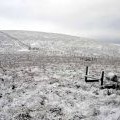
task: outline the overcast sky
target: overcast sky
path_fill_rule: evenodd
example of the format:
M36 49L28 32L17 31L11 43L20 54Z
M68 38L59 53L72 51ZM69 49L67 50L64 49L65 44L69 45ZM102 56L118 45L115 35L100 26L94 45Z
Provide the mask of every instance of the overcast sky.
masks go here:
M105 40L120 41L120 0L0 0L0 29L19 30L27 30L42 31L49 32L62 33L74 35L91 38L100 39Z

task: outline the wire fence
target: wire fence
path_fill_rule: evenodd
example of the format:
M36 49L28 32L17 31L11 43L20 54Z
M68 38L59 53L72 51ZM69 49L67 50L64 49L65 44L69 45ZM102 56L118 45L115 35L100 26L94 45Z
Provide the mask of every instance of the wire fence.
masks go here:
M84 55L76 56L72 56L68 55L64 56L54 56L44 55L37 53L31 52L29 53L22 53L18 54L20 53L8 54L0 54L0 59L1 65L6 66L16 66L24 64L29 65L36 65L48 63L77 63L81 64L85 66L88 66L92 64L99 64L103 65L107 64L112 65L120 65L120 58L118 57L112 57L108 56L104 57L100 56L88 56Z

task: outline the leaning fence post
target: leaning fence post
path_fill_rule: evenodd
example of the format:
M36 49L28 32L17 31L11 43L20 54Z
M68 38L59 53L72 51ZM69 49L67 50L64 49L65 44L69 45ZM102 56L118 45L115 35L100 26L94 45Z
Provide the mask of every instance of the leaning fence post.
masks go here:
M101 78L101 86L103 86L104 75L104 71L102 71Z
M85 78L85 82L87 82L87 78L88 72L88 66L86 66L86 71Z

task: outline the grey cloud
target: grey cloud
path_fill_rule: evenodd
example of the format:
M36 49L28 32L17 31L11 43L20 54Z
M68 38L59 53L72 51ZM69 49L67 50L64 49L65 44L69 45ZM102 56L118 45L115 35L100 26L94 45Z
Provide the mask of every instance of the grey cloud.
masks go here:
M47 29L44 29L53 32L59 32L77 35L83 35L88 37L99 38L106 38L104 39L110 38L110 36L114 39L119 39L120 25L119 20L120 22L120 15L119 13L120 9L119 4L120 6L120 1L118 0L4 0L0 0L0 18L6 19L6 23L8 21L14 21L14 23L20 22L22 22L21 27L16 24L14 24L14 27L20 29L18 28L24 29L25 23L28 29L32 30L33 28L37 30L44 30L39 28L42 27ZM0 22L1 25L4 22ZM52 27L47 27L47 25ZM31 28L30 29L31 26L35 26ZM10 25L9 28L11 27ZM77 34L80 33L82 34Z

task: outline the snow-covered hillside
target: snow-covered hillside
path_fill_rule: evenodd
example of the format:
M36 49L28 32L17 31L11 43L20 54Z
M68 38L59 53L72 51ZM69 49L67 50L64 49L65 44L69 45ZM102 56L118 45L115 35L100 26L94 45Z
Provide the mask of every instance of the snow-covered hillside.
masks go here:
M17 47L18 50L17 51L22 51L35 50L41 52L39 53L44 53L50 55L73 55L80 56L82 53L82 55L97 56L107 56L105 55L112 56L117 56L120 54L120 50L119 46L111 44L103 43L98 42L97 40L93 40L91 39L78 37L66 35L61 34L47 33L41 32L23 31L1 31L0 34L0 40L1 42L2 50L6 50L11 51L5 47L5 44L8 45L8 43L11 43L11 49L15 49L15 51ZM7 43L4 42L7 41ZM10 45L9 46L10 48Z

